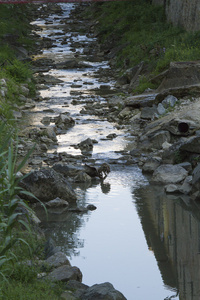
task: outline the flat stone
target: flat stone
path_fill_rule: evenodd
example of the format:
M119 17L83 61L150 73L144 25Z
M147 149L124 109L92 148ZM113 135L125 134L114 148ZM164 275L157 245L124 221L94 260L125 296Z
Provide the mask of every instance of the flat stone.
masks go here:
M156 98L157 94L143 94L141 95L131 96L126 98L125 101L125 105L128 106L135 108L148 107L154 106L152 105L156 103Z

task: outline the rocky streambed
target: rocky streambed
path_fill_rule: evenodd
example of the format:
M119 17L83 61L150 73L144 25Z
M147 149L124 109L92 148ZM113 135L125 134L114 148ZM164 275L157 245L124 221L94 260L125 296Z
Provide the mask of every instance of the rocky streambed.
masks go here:
M36 147L32 156L23 172L33 171L22 181L22 186L46 203L50 221L47 222L44 212L34 199L27 198L33 205L49 240L48 244L47 261L52 267L52 271L47 276L53 280L68 281L66 293L62 295L66 299L128 299L147 299L151 293L154 299L198 299L198 283L197 261L199 226L198 200L199 196L199 105L199 62L171 63L169 70L152 79L152 82L163 81L156 91L150 90L141 95L131 95L130 90L138 81L143 68L142 64L126 71L121 77L117 77L115 71L110 68L106 56L95 35L95 21L78 19L78 15L85 7L71 4L50 5L38 7L38 18L33 24L36 34L40 36L39 52L32 57L38 94L34 100L27 97L28 93L27 87L23 86L25 104L20 113L16 111L15 115L21 122L19 153L22 157L36 142ZM70 258L71 264L66 258L66 254Z

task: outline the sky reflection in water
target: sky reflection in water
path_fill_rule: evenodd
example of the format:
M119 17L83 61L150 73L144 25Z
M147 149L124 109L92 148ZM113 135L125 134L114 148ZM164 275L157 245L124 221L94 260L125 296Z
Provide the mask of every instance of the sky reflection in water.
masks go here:
M125 167L119 171L113 171L105 182L110 183L110 192L106 194L102 193L100 185L88 189L85 196L86 204L91 203L97 206L97 210L92 212L89 217L85 215L85 221L78 234L84 242L84 247L76 249L78 254L71 257L71 264L79 267L83 273L83 283L90 285L107 281L112 283L116 289L120 290L129 300L135 299L140 300L149 299L160 300L172 295L174 293L164 286L153 252L149 250L146 241L134 203L134 197L132 194L134 189L141 184L145 184L145 179L137 168L129 167Z

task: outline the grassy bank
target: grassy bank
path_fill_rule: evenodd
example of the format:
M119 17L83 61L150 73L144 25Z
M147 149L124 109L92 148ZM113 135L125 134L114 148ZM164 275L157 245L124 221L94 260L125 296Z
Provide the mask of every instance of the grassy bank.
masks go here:
M30 96L33 96L35 91L32 76L32 74L29 63L23 58L18 59L21 49L26 49L28 52L34 45L34 41L28 37L31 31L30 23L30 18L27 18L30 8L23 5L5 5L1 4L0 7L0 91L0 122L5 121L7 125L14 125L13 120L12 109L15 109L18 105L22 104L20 100L21 89L21 85L24 84L30 89Z
M50 282L42 280L38 280L37 274L42 272L36 261L44 258L43 247L44 249L44 239L38 237L38 233L34 230L32 225L22 212L27 211L27 215L32 213L28 203L22 200L24 191L19 188L19 182L18 173L24 165L30 153L18 165L17 146L17 135L18 127L13 115L13 110L20 110L20 106L24 104L24 98L33 96L35 91L31 68L26 55L21 57L20 53L20 49L30 51L34 46L34 40L30 37L31 29L29 22L33 7L29 5L6 5L0 4L0 299L6 300L49 299L58 299L61 292L60 287L55 284L53 288ZM23 86L29 90L29 94L23 97Z
M106 49L116 48L115 62L117 67L120 68L121 72L138 64L143 61L145 66L144 71L144 75L141 79L140 90L144 89L148 87L152 87L149 78L167 69L171 61L181 61L196 60L200 59L200 32L192 33L188 33L180 28L171 26L166 20L163 8L158 6L152 6L148 0L136 0L132 1L115 1L100 3L96 3L89 7L87 11L87 16L99 21L96 27L99 39Z

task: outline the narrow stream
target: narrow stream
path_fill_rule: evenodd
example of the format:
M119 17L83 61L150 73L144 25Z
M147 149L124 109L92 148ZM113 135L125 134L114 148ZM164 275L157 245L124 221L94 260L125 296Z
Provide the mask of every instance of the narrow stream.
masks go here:
M111 172L102 184L97 182L90 185L75 185L74 188L78 196L78 205L93 204L98 208L94 211L83 214L78 214L70 212L63 214L50 214L48 222L43 221L43 226L48 236L53 238L58 246L70 257L71 264L80 268L83 274L83 283L91 285L108 281L112 283L117 290L121 291L128 300L142 300L146 299L161 300L173 299L198 300L196 272L192 269L197 262L197 258L194 253L199 253L199 243L196 250L189 249L183 252L187 238L186 225L190 222L190 242L194 244L192 232L195 233L199 240L200 225L199 218L194 208L185 204L176 197L167 197L161 188L151 187L139 168L135 165L126 165L121 158L120 151L131 149L132 141L128 132L117 129L116 124L109 123L105 119L90 115L80 113L85 103L105 103L104 92L100 95L94 91L101 90L101 86L109 85L109 93L115 93L113 80L106 82L95 75L98 68L108 68L107 62L103 61L86 61L88 68L78 69L52 69L44 74L52 75L62 81L41 90L40 92L43 99L28 115L29 123L40 126L43 116L55 117L62 112L68 112L77 124L66 132L60 132L58 136L58 144L48 151L66 152L73 155L80 154L80 150L72 146L89 137L98 141L93 150L92 158L102 162L115 160L115 164L111 164ZM73 58L76 53L84 59L83 47L94 38L74 31L67 32L66 24L71 22L70 13L75 4L61 4L63 14L57 15L53 13L44 19L39 19L34 22L40 29L36 32L43 37L52 38L55 46L43 50L43 53L35 58L50 58L58 63ZM107 140L106 135L115 133L117 137L112 140ZM80 46L75 49L71 46L75 40ZM185 229L185 237L179 238ZM182 218L179 224L177 218ZM64 38L67 43L62 43ZM193 259L193 265L189 262Z

